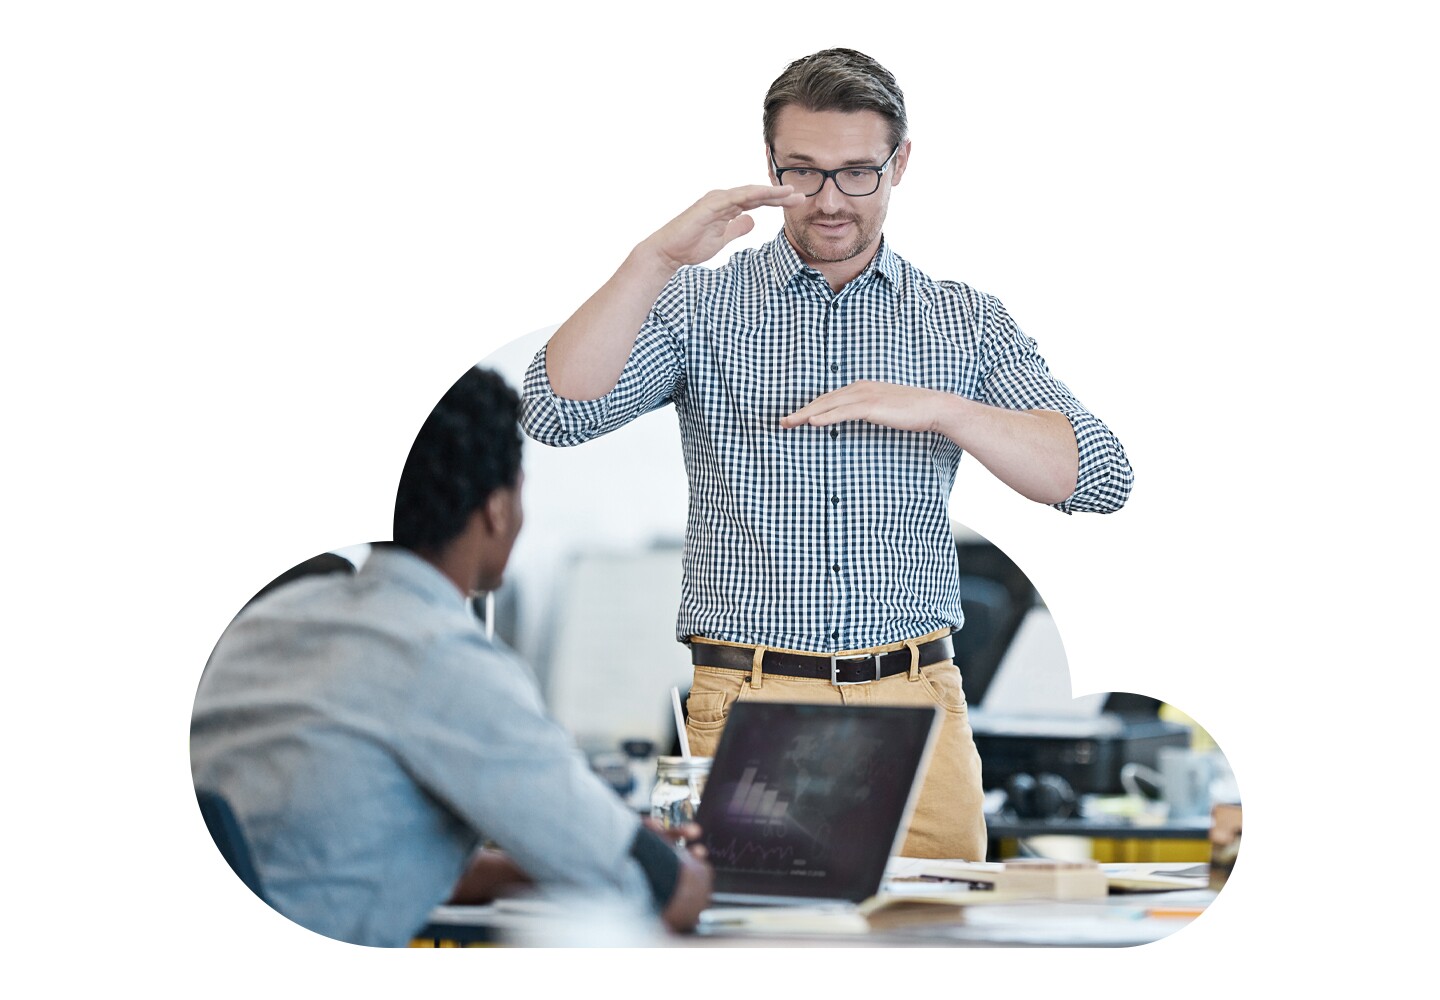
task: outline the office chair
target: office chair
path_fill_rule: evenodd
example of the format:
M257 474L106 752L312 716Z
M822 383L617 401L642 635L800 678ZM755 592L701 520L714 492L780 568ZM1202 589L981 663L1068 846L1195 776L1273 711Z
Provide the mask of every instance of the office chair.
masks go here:
M219 793L205 789L197 789L197 798L204 821L219 851L235 873L258 898L269 904L242 831L230 803ZM457 937L456 929L437 925L428 924L417 933L412 945L439 947Z
M961 671L963 689L968 705L977 706L981 704L1006 650L1014 638L1027 605L1019 604L1002 583L981 576L961 575L961 602L965 618L964 626L954 634L955 660Z
M206 825L218 849L237 876L262 900L266 899L260 879L238 821L228 801L219 793L205 789L197 789L197 800Z
M282 586L305 577L335 573L352 574L356 572L356 565L345 557L332 552L325 552L301 562L282 573L264 586L247 602L247 606L261 597Z

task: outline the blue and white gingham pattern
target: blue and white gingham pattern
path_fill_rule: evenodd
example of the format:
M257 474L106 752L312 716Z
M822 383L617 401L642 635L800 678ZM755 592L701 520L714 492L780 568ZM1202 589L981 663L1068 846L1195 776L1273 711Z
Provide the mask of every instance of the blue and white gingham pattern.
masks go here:
M583 443L668 402L676 408L691 489L677 638L697 636L817 652L858 649L912 638L963 621L948 502L962 450L941 434L905 432L854 421L832 427L783 429L778 420L820 395L860 379L938 388L1004 408L1056 410L1071 419L1079 446L1078 490L1056 508L1065 511L1116 511L1127 499L1133 476L1120 441L1059 382L998 300L956 282L931 280L883 244L869 268L835 294L817 271L803 265L783 235L759 249L739 251L721 268L682 267L654 305L615 389L596 401L571 401L552 393L542 348L524 378L522 424L535 440L560 447Z

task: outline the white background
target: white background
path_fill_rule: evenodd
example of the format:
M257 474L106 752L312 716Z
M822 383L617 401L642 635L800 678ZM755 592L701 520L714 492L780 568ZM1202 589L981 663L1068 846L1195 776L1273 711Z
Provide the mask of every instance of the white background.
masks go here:
M30 972L63 987L216 983L222 992L408 992L569 980L603 967L616 989L702 995L817 980L867 994L919 969L940 990L1019 988L1097 995L1140 981L1172 995L1210 995L1254 974L1288 986L1361 985L1389 975L1360 956L1413 941L1398 887L1435 879L1396 873L1430 843L1416 810L1434 807L1428 740L1436 656L1421 623L1433 595L1428 434L1436 256L1435 59L1422 4L812 4L521 6L497 14L466 4L8 4L0 21L6 512L13 541L6 600L6 936ZM868 50L896 73L908 97L915 151L887 226L895 248L934 276L960 278L1000 297L1079 397L1117 429L1138 472L1130 507L1114 517L1065 517L1017 499L970 462L957 488L957 513L1013 556L1047 597L1064 637L1076 691L1135 690L1175 703L1206 725L1231 759L1245 798L1247 832L1236 878L1204 917L1164 944L1113 952L770 953L759 963L734 953L451 954L359 950L310 936L247 898L206 840L191 791L186 740L193 689L211 645L243 601L278 571L320 550L388 536L394 482L422 416L462 369L513 338L563 320L641 238L709 188L763 180L759 101L789 59L837 43ZM762 213L752 244L780 226Z

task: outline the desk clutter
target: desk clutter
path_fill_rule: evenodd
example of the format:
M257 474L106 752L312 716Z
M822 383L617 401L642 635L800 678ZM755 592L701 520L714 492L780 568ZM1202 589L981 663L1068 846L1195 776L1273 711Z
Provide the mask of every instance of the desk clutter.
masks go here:
M947 892L959 903L1022 899L1098 899L1113 894L1207 888L1210 879L1207 865L1118 864L1104 865L1095 862L1030 859L988 863L927 859L895 858L887 871L887 897L892 898L942 898Z
M851 946L939 945L1132 946L1169 936L1200 914L1214 897L1206 865L1127 864L1033 861L986 863L895 857L890 860L881 892L857 905L838 903L774 906L715 906L703 913L696 934L684 939L668 938L634 914L602 911L596 902L553 898L511 899L487 906L437 908L426 936L416 940L416 946L482 944L533 946L607 945L612 946L803 944L844 943Z

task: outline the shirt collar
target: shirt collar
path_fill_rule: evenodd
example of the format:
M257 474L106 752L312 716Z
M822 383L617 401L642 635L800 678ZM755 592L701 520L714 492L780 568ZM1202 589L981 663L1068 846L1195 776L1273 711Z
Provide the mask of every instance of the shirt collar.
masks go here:
M880 246L868 269L873 269L885 277L894 289L902 288L901 261L897 254L891 251L888 242L882 234Z
M373 546L357 576L379 578L396 583L420 595L429 602L439 605L451 605L464 608L466 600L451 580L432 564L403 546L378 544Z
M803 263L782 228L773 244L777 283L783 288L803 272L819 273ZM887 239L882 234L879 248L865 270L852 281L861 281L871 270L880 273L897 291L902 285L899 256L890 250Z
M777 284L782 287L787 285L806 268L791 244L782 227L772 244L776 271Z

